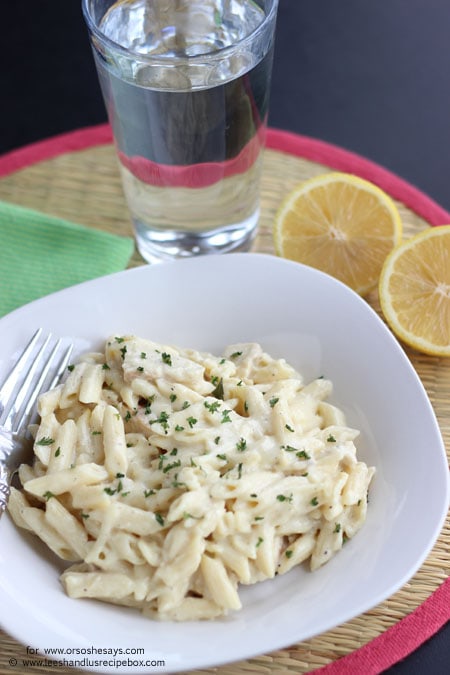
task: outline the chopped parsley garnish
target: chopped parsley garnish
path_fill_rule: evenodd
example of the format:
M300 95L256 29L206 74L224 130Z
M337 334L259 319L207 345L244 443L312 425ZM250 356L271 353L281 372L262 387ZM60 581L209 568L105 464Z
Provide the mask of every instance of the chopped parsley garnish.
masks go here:
M333 531L335 533L339 533L341 529L341 524L336 522L335 527Z
M206 408L212 413L216 412L219 408L221 404L220 403L219 401L215 401L211 403L210 403L207 401L204 402L204 407Z
M169 427L168 422L169 416L167 412L162 410L159 416L159 417L154 420L151 421L150 424L159 423L163 428L167 433L168 425Z
M269 401L269 403L272 408L278 403L279 399L279 397L272 397Z
M230 358L234 359L242 355L243 352L241 351L237 351L233 353L232 353L230 357Z
M157 521L160 526L164 526L164 519L162 515L158 512L156 512L155 515L155 517Z
M285 554L287 558L291 558L293 554L293 551L288 549L288 550L285 551Z
M261 537L259 537L256 543L256 548L257 548L263 543L264 539Z
M232 421L230 417L229 416L230 410L226 410L222 411L222 416L221 423L225 423L230 422Z
M241 452L245 450L247 446L247 442L244 438L240 438L239 442L236 443L236 447L239 452Z
M43 446L47 446L52 444L56 441L52 438L43 436L40 440L36 442L36 445Z
M331 434L330 434L327 439L327 442L336 442L336 438Z
M113 495L117 492L121 492L121 491L123 487L122 482L120 478L124 476L121 474L117 474L116 478L117 477L119 478L117 487L116 489L109 487L104 488L105 493L109 495Z
M193 428L198 421L195 417L191 416L187 418L187 422L188 422L190 428Z
M123 361L127 352L127 347L126 345L120 349L121 356Z
M290 425L286 424L285 427L288 431L293 432L294 432L294 430Z
M168 464L162 469L163 473L166 473L172 470L181 466L181 461L179 460L176 461L170 464Z
M319 502L317 497L315 497L311 499L310 504L313 506L317 506Z
M163 469L164 463L168 458L168 456L164 454L161 454L159 458L158 468L159 470Z
M293 495L292 494L288 496L281 494L280 494L276 497L278 501L283 502L287 502L291 503L293 499Z
M284 445L280 447L287 452L297 452L297 448L294 447L289 445Z
M55 497L55 496L51 491L48 491L44 492L43 496L47 501L51 498Z
M172 366L172 362L171 355L168 353L164 352L161 354L162 360L166 365Z
M178 481L178 473L176 473L174 479L171 484L173 488L186 487L186 483Z

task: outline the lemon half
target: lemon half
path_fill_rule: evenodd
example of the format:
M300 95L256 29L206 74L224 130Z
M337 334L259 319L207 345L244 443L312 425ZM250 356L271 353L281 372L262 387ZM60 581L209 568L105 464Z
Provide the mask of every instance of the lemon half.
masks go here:
M450 224L430 228L412 237L394 249L385 260L380 277L379 286L380 305L387 322L395 334L407 344L427 354L443 356L450 356Z
M398 210L393 200L379 188L368 181L347 173L331 172L310 179L297 186L284 200L275 217L274 230L274 245L278 255L319 269L339 279L363 296L376 286L385 257L401 239L402 225Z

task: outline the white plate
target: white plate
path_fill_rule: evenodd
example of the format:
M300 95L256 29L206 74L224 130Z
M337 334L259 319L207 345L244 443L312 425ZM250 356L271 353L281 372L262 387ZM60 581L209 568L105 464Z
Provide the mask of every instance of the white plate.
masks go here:
M14 527L7 515L0 520L0 601L3 628L24 644L24 658L30 651L62 648L66 653L55 658L81 661L81 667L90 671L125 673L145 671L142 661L155 672L171 672L208 667L265 653L317 635L375 606L403 586L417 570L432 547L443 524L448 505L448 468L440 432L423 386L400 346L369 305L341 283L310 268L262 254L231 254L138 268L73 287L29 304L0 320L0 379L5 374L36 327L52 330L57 336L77 336L77 351L101 347L104 338L113 333L132 333L168 343L219 353L225 345L239 341L259 341L272 356L285 357L309 379L324 374L335 382L333 400L345 410L349 423L363 431L359 444L359 458L378 468L371 489L367 523L333 560L314 573L298 568L279 578L241 589L243 609L227 618L208 622L178 623L151 622L135 611L86 600L72 600L65 596L58 578L61 565L40 544ZM115 648L124 650L123 655L107 653ZM144 652L124 654L126 649L140 649Z

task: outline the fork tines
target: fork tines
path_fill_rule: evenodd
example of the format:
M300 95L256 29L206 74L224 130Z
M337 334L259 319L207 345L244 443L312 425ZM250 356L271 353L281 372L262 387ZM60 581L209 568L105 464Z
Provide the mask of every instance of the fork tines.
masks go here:
M40 327L33 336L0 388L0 427L11 433L17 433L23 431L30 422L34 412L34 406L40 393L53 387L57 384L68 364L73 348L72 344L64 346L61 338L55 340L51 333L43 337L43 331Z

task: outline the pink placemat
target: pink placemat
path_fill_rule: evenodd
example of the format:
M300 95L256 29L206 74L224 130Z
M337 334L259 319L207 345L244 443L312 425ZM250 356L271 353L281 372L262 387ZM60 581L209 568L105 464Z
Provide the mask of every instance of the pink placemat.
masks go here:
M430 638L450 620L450 578L447 578L424 603L376 638L357 650L314 672L326 675L341 675L351 673L363 673L367 675L376 675L409 655ZM372 182L434 226L450 223L450 213L413 185L381 166L354 153L329 143L283 130L269 129L267 136L267 148L304 158L332 169L355 174ZM0 156L0 178L40 162L63 154L81 151L94 146L112 144L112 132L108 123L59 135L46 140L40 141Z
M301 157L327 166L336 170L353 173L374 183L422 217L431 225L450 224L450 213L413 185L385 168L352 152L327 142L286 131L270 128L267 133L267 147L272 149ZM51 138L33 143L0 156L0 178L35 163L63 154L82 150L94 146L111 144L113 140L111 128L107 123L58 135Z

